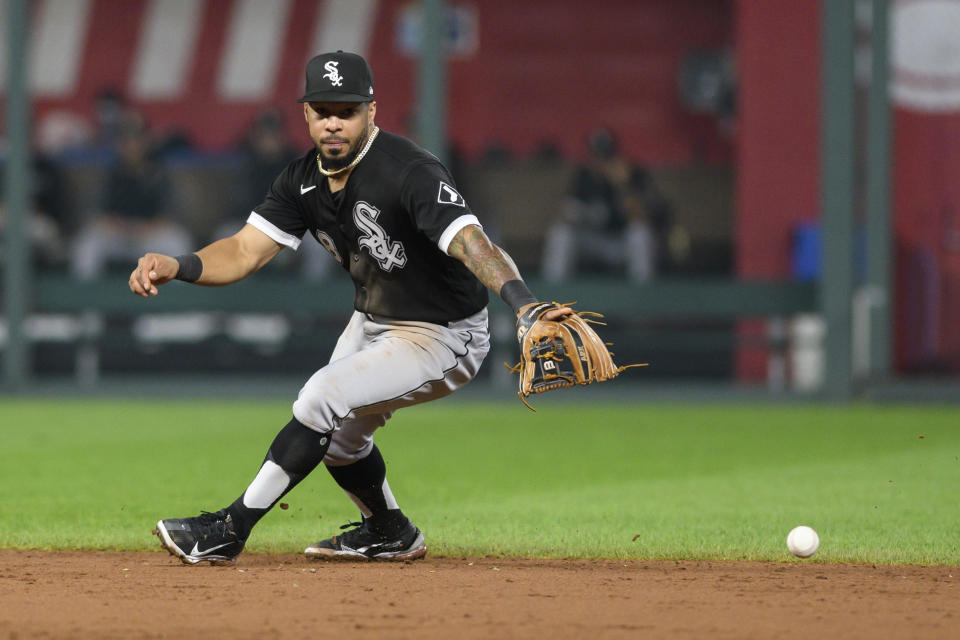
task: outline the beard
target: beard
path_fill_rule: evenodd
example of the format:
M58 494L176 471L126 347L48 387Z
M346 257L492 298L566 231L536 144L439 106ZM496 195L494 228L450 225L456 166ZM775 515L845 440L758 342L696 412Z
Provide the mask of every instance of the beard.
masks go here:
M365 143L369 135L369 128L365 125L363 131L363 135L358 136L354 143L349 145L345 151L337 153L334 155L328 154L324 149L322 145L317 144L323 167L326 171L337 171L346 168L354 160Z

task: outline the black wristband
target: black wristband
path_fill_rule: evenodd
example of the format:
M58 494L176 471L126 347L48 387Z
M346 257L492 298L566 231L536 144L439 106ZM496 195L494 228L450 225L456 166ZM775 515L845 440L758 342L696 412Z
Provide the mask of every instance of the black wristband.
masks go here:
M202 261L198 255L194 253L180 255L175 258L179 265L179 269L175 277L175 279L191 283L197 281L201 276L203 269Z
M519 313L520 308L527 304L534 303L538 301L522 280L518 279L514 279L504 283L499 292L500 297L512 308L515 314Z

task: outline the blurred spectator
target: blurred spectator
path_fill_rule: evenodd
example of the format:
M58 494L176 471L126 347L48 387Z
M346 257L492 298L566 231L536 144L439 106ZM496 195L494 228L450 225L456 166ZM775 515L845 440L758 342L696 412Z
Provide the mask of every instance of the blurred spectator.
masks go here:
M34 265L41 270L55 269L64 265L67 254L64 236L67 214L65 187L66 183L62 170L52 159L44 154L38 153L33 156L31 164L29 205L30 209L27 225L27 232L30 238ZM6 224L6 211L5 206L0 205L0 239L4 235ZM5 186L5 181L0 178L0 197ZM5 246L0 242L0 257ZM6 161L4 156L4 171Z
M579 271L625 269L630 280L641 282L654 276L662 241L669 227L670 210L655 187L650 174L621 155L616 139L610 130L601 129L590 133L589 140L590 159L575 171L562 211L562 218L551 226L546 235L541 265L542 276L549 281L560 281Z
M236 214L213 230L213 240L234 234L255 206L263 201L276 178L294 158L303 152L292 147L286 135L283 118L277 109L268 109L258 115L238 146L239 164L236 183L231 190L231 210ZM318 242L304 241L296 252L283 252L266 268L298 271L305 279L318 280L326 276L334 264L329 253Z
M80 231L75 243L71 266L73 274L82 280L97 277L110 262L135 260L148 251L156 251L171 255L187 254L193 243L185 229L171 219L171 184L168 174L151 156L150 140L142 123L128 121L118 132L116 141L118 158L107 174L99 208L92 221Z
M531 158L535 161L541 164L545 164L560 165L564 163L565 159L559 146L555 140L549 139L545 139L538 142L533 151Z
M94 104L95 136L94 145L102 149L115 150L125 131L137 126L143 126L143 117L131 108L118 90L111 88L104 88L96 95Z
M74 112L63 109L56 109L47 112L36 121L35 147L48 156L61 156L67 152L89 148L92 142L93 135L90 123L82 116Z
M130 105L118 90L111 88L102 89L96 96L94 103L95 135L91 147L95 150L105 152L120 153L119 145L128 130L146 126L143 115ZM161 132L152 131L151 142L151 155L155 158L166 158L179 153L191 152L194 146L189 134L180 129Z
M261 202L269 190L274 180L283 170L289 162L301 153L290 146L284 131L284 124L281 116L276 110L270 109L260 114L255 120L240 145L241 166L239 174L239 182L233 191L235 208L245 218L253 207Z

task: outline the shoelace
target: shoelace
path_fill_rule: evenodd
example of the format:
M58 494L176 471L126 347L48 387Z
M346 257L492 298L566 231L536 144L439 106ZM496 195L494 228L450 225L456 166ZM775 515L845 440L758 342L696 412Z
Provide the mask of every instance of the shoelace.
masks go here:
M395 532L388 532L371 527L369 521L361 522L350 522L340 526L341 530L351 529L340 536L340 539L346 541L350 544L358 544L361 540L368 543L372 537L375 541L385 541L400 537L404 534L402 529Z
M370 528L367 522L350 522L340 526L340 530L349 530L340 535L340 539L352 545L369 543L371 538L375 540L382 540L387 538L383 534Z
M202 511L200 515L196 517L198 524L198 533L203 537L208 537L212 535L218 536L235 535L232 526L232 522L228 522L226 518L228 517L224 510L215 512Z
M365 522L348 522L339 528L346 533L340 534L340 539L345 539L356 540L357 536L363 537L373 534Z

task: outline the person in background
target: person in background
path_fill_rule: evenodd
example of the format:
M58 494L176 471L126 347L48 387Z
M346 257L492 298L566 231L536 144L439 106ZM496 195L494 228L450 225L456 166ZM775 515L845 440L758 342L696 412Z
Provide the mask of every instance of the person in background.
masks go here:
M285 131L283 118L279 111L273 108L268 108L257 115L237 147L241 165L236 175L237 181L231 192L232 198L230 219L217 227L212 235L217 239L231 235L239 229L254 204L260 202L269 191L276 177L290 161L301 153L291 145ZM320 246L313 247L306 243L305 251L296 255L281 256L272 267L278 267L285 272L297 272L307 280L321 280L330 271L329 254Z
M258 115L239 146L241 158L240 179L234 192L236 205L246 215L252 203L259 202L269 190L277 174L284 169L289 162L300 154L289 143L285 134L282 116L274 109L268 109Z
M129 106L121 92L111 87L105 87L98 92L94 99L94 128L92 146L105 151L116 151L121 138L126 130L136 123L142 121L141 116Z
M88 224L80 230L75 241L71 261L71 273L79 279L91 279L101 275L105 267L112 262L133 259L145 252L147 247L164 247L164 251L175 254L189 250L192 243L189 233L171 218L171 183L166 170L155 161L151 154L150 139L142 121L130 120L120 131L116 140L118 156L106 177L98 212Z
M302 153L291 145L285 131L284 119L278 110L271 108L260 113L255 119L239 145L240 166L235 187L231 190L232 198L231 210L238 215L217 226L213 234L215 240L233 234L239 229L254 203L260 202L269 191L276 177L290 161ZM302 250L295 254L278 256L270 268L278 268L287 273L296 274L308 281L319 281L328 276L333 270L329 254L320 244L304 243Z
M68 207L65 194L66 180L60 165L45 153L35 152L31 158L30 175L29 214L27 226L27 233L31 241L31 253L34 267L43 271L51 271L63 267L67 256L66 243L64 238L68 214ZM3 181L0 181L0 240L4 239L7 223L7 215ZM7 159L5 150L0 156L0 175L5 172ZM0 262L4 260L5 242L0 241Z
M547 230L541 264L542 277L551 282L562 281L577 272L584 272L597 267L607 270L624 268L631 281L644 282L654 275L658 259L658 236L668 228L670 214L669 209L655 187L649 173L622 155L614 134L605 128L591 132L588 140L590 156L587 162L575 170L562 210L562 217Z

